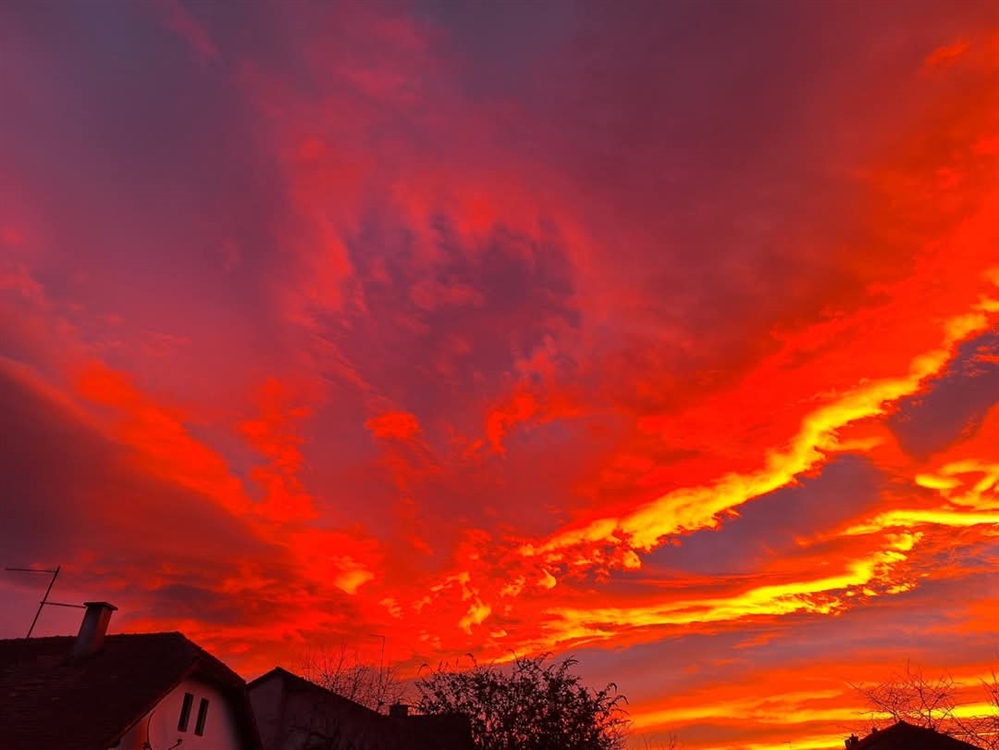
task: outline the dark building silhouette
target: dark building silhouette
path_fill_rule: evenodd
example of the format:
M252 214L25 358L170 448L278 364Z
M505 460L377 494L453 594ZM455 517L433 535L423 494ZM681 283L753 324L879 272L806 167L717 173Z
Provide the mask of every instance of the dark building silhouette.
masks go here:
M883 730L876 730L862 739L852 736L845 740L845 750L982 750L976 746L931 729L916 726L903 721L899 722Z
M470 724L466 716L433 716L409 715L406 706L394 705L386 716L330 691L282 668L277 667L249 684L249 691L264 750L466 750L473 750Z
M169 748L181 740L184 750L260 750L260 743L244 680L219 660L177 632L107 635L106 630L114 607L104 602L89 602L78 636L0 640L0 749L7 750L140 750L144 747Z

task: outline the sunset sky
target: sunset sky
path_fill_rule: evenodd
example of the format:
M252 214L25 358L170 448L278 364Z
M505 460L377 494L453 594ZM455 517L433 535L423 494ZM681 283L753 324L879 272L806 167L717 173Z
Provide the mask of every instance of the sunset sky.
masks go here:
M587 682L619 684L640 735L678 734L688 748L833 748L867 724L850 683L879 679L911 662L973 686L999 662L999 13L995 1L399 0L1 0L0 5L0 566L64 566L52 598L66 603L105 598L118 606L112 631L181 630L251 679L278 663L295 671L306 648L346 643L374 661L381 652L406 670L469 653L484 662L523 653L576 654ZM47 580L5 572L0 577L0 638L24 635ZM37 633L75 633L79 610L45 610Z

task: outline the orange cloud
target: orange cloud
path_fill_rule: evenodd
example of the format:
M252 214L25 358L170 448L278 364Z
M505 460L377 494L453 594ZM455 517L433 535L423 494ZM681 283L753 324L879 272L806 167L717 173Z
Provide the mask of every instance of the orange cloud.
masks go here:
M264 489L265 497L257 507L257 511L273 519L283 521L311 520L317 517L313 499L306 491L298 476L304 462L300 447L304 440L296 430L300 422L311 414L311 408L295 405L293 392L275 378L269 378L262 387L259 396L260 417L245 421L240 426L240 431L259 452L270 461L266 466L253 466L248 476Z
M966 54L971 48L971 44L965 40L959 40L950 44L939 47L927 56L924 62L924 69L927 70L944 67L953 63L959 58Z
M76 374L75 383L77 393L84 399L110 410L109 429L112 436L134 451L135 459L147 472L181 484L220 504L232 513L241 514L250 510L240 481L231 474L224 458L192 437L185 426L182 413L161 406L135 388L128 376L112 369L97 360L84 365Z
M393 439L403 441L408 441L420 435L421 431L418 419L412 413L397 411L389 411L369 419L365 422L365 426L376 439Z
M912 361L906 376L880 380L857 388L804 417L800 430L791 440L788 448L772 452L766 459L766 469L747 475L730 475L709 486L678 490L634 511L623 518L609 518L592 522L584 528L561 532L537 548L529 546L524 549L526 554L551 554L580 544L606 542L629 544L640 550L650 550L669 534L714 526L719 515L751 499L785 486L798 475L811 469L838 448L837 431L853 422L883 414L887 404L916 391L924 380L938 372L948 361L956 345L974 333L988 329L990 320L985 311L991 312L996 303L990 299L977 304L978 311L953 318L944 325L944 339L940 347L922 354Z

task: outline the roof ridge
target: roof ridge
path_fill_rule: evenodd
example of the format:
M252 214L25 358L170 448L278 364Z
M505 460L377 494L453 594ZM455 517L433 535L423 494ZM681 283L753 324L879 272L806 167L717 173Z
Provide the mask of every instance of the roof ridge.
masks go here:
M29 638L24 637L6 638L0 639L0 643L7 643L31 641L53 641L61 639L75 639L76 635L57 635L55 636L40 636Z
M137 637L162 636L178 636L186 640L191 641L181 631L154 631L153 632L117 633L113 633L105 635L105 639L128 637L132 638ZM74 634L64 634L60 635L36 636L29 638L22 637L8 638L0 638L0 643L22 642L27 641L35 642L40 641L54 641L62 639L74 639L78 636Z
M299 680L303 680L311 684L316 685L303 677L292 672L280 665L276 665L247 683L248 688L253 686L276 674L279 676L284 675ZM317 684L316 687L322 687Z
M205 658L218 667L220 667L231 676L236 678L240 683L247 684L244 678L221 659L213 654L203 647L183 634L178 633L182 638L196 650L198 659Z
M385 715L347 696L341 694L330 688L326 687L307 678L290 671L280 665L276 666L247 684L248 689L272 675L276 674L285 678L289 678L294 681L313 690L319 691L338 700L348 703L355 707L368 711L378 716L385 717Z

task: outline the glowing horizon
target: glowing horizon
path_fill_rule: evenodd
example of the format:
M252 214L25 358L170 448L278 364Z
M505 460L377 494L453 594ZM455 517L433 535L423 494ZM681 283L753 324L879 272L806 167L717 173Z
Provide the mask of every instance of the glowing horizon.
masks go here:
M507 3L154 0L55 3L0 2L0 488L0 565L62 565L58 600L106 599L118 605L113 630L180 630L251 679L279 663L294 671L303 649L343 643L386 658L408 669L469 653L484 661L545 652L577 655L588 682L616 682L629 699L636 730L656 739L674 731L688 748L837 747L865 722L849 681L882 679L907 661L959 677L969 706L979 702L974 680L999 661L999 26L991 2L592 2ZM38 602L37 580L0 577L0 637L22 636ZM39 633L73 632L76 613L46 611Z

